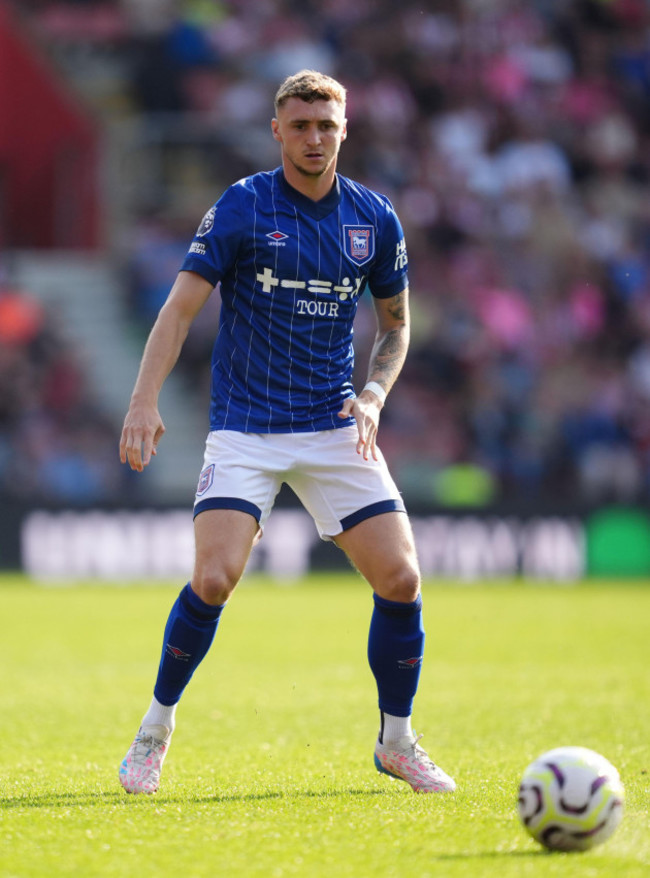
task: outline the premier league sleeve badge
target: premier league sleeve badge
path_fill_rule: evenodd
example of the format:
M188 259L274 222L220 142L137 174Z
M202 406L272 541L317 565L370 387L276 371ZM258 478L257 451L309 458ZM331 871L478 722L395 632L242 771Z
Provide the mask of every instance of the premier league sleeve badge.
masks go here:
M197 230L196 234L199 238L210 232L214 225L216 211L216 207L214 206L208 210L202 220Z

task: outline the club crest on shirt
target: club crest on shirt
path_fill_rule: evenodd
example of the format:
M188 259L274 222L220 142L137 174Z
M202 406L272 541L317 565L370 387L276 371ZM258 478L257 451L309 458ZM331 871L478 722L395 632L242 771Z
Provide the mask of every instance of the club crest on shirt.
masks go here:
M373 225L343 225L343 235L344 239L343 244L345 254L357 265L363 265L374 257L375 249L375 231Z
M216 210L214 206L209 209L203 218L197 230L196 235L199 237L203 236L209 232L213 228Z

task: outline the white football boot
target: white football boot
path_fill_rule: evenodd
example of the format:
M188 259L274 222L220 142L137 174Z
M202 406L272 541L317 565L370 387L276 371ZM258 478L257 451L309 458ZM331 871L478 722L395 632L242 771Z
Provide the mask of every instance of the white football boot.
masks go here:
M140 793L151 794L156 792L159 786L162 764L167 752L171 736L170 730L162 725L150 725L140 728L136 736L119 768L119 778L122 785L128 793Z
M453 792L456 788L456 782L431 760L426 752L418 743L422 735L417 736L405 735L392 745L386 745L377 741L374 757L375 766L379 772L407 782L415 792Z

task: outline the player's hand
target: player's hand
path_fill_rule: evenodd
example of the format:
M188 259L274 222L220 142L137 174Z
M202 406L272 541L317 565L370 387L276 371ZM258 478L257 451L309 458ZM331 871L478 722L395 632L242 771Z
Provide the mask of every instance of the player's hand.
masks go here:
M378 460L378 452L376 444L380 412L383 405L382 401L370 390L364 390L359 397L346 399L343 404L342 409L338 412L338 416L343 419L351 416L355 418L359 435L356 449L358 454L362 454L366 461L371 455L373 459Z
M157 455L157 446L165 431L164 425L158 411L155 406L146 407L132 403L126 416L120 442L120 459L122 463L128 463L132 470L140 472L150 463L152 456Z

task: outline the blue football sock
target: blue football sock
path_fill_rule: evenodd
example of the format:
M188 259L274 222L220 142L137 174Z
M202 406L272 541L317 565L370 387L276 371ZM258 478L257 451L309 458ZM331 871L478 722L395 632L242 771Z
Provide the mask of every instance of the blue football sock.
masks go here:
M154 691L155 698L163 705L172 705L177 703L196 669L207 653L213 641L224 605L212 606L205 603L192 589L189 582L180 593L169 615L164 634L163 650Z
M412 604L389 601L375 594L368 644L368 660L377 683L380 711L399 717L411 716L413 701L418 685L424 649L425 635L422 622L422 603L421 594Z

